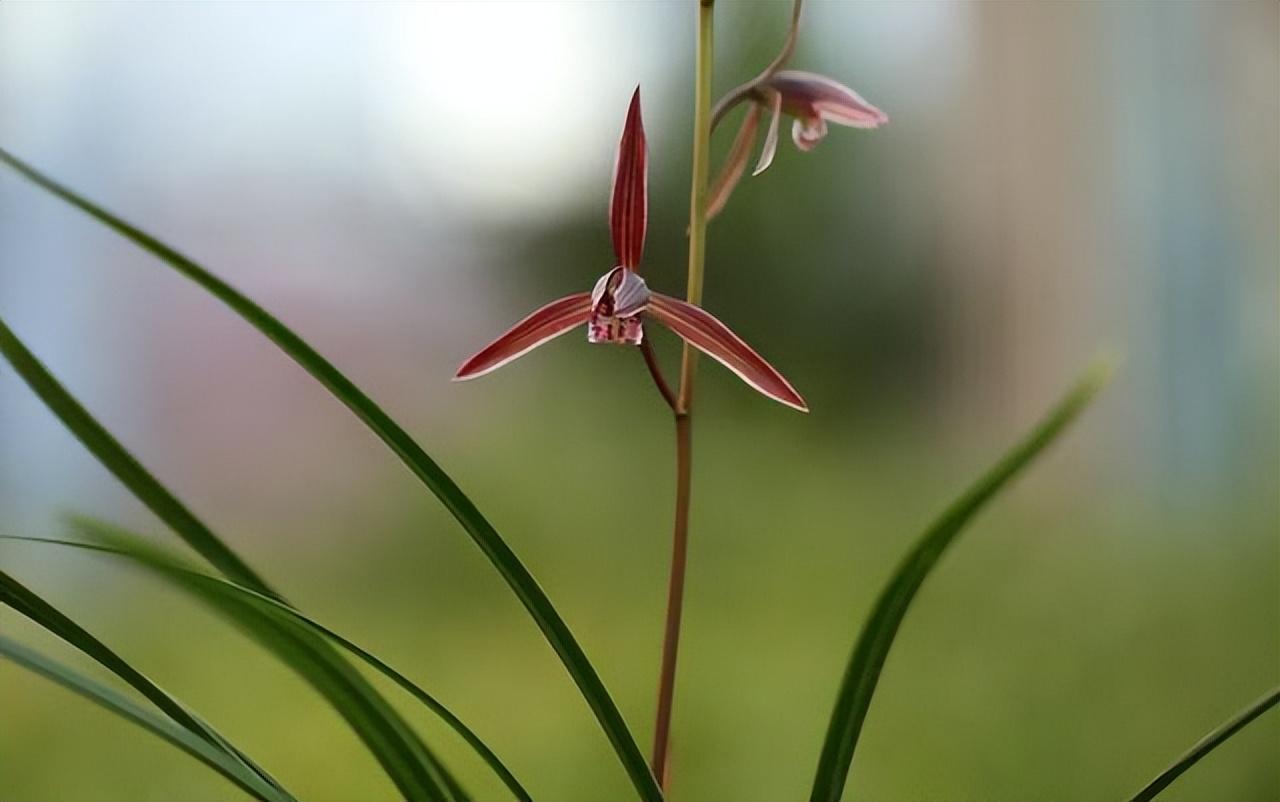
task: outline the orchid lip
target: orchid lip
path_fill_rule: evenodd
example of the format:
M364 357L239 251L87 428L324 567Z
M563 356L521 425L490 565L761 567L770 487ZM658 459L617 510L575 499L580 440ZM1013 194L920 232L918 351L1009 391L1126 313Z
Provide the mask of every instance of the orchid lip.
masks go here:
M598 280L591 294L592 308L588 329L588 341L594 343L607 342L621 344L639 345L643 338L641 315L648 306L651 295L644 280L633 271L623 266L618 266L608 272Z

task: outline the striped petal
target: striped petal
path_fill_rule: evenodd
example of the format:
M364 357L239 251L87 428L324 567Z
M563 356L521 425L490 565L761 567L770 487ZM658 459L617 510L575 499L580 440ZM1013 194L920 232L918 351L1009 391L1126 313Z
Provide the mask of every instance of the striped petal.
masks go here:
M641 115L640 92L638 86L631 101L619 146L611 191L610 224L613 246L619 265L635 270L638 266L643 252L647 221L647 160L646 143Z
M817 115L830 122L854 128L876 128L889 122L887 114L867 101L854 90L825 76L809 72L797 71L779 71L769 80L768 85L783 95L784 108L788 113L798 117L809 117Z
M707 219L711 220L724 208L732 192L743 175L750 152L754 144L761 111L759 104L751 103L743 119L742 123L726 158L724 166L709 190L707 210Z
M591 317L592 302L590 293L577 293L552 302L532 313L461 365L454 378L454 382L476 378L492 371L514 360L540 345L587 321Z
M806 402L784 377L723 323L701 308L683 301L653 292L645 315L666 326L691 345L721 363L759 392L785 405L803 412L809 411Z

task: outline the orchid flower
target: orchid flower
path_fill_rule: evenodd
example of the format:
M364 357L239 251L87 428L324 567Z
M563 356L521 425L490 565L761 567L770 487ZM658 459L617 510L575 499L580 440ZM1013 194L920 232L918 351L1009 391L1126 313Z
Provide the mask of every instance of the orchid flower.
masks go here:
M746 101L750 104L722 170L711 188L709 203L709 217L713 217L722 210L744 171L763 111L768 111L771 119L753 175L759 175L771 165L776 153L780 122L784 114L794 117L791 136L797 148L805 152L812 150L826 135L829 122L852 128L873 129L888 123L888 115L867 101L854 90L825 76L803 71L783 70L764 74L726 96L717 107L716 120L720 118L736 103Z
M873 129L888 123L888 115L868 102L852 89L824 76L808 72L788 70L775 73L761 88L761 93L768 99L773 115L765 146L754 174L758 174L768 167L776 150L777 130L781 112L795 117L792 130L793 141L801 151L810 151L826 136L828 122L852 128Z
M698 306L650 290L639 274L647 226L647 155L638 87L629 106L617 156L610 205L610 230L617 264L598 279L593 290L563 297L536 310L462 364L454 378L455 382L480 377L582 324L586 324L588 342L640 346L644 338L644 324L649 321L661 323L691 345L724 365L757 391L796 410L807 411L806 403L788 381L756 352L716 318Z
M805 152L813 149L826 135L829 122L849 127L874 129L889 122L888 115L868 102L852 89L829 78L815 73L782 69L794 54L801 18L802 0L793 0L790 24L781 50L762 72L752 79L736 87L719 100L712 112L712 129L716 127L733 108L744 102L750 103L722 169L709 189L707 220L714 218L724 207L742 175L754 144L762 112L768 111L771 117L764 144L752 175L757 176L770 166L776 153L779 126L783 113L794 117L792 137L798 149Z

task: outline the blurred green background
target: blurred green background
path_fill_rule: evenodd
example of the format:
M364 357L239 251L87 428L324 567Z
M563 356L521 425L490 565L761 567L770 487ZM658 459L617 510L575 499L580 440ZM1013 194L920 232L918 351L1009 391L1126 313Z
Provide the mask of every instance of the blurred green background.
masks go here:
M808 417L763 400L709 361L699 379L690 575L674 729L673 800L783 800L805 796L843 663L876 592L921 527L1039 415L1099 348L1124 354L1122 375L1072 433L971 528L925 586L899 635L865 728L846 797L863 800L1102 800L1130 794L1199 736L1280 679L1280 90L1276 3L810 3L795 65L847 81L892 116L879 132L836 130L810 155L783 144L773 169L745 182L711 232L705 304L777 364L809 399ZM668 555L673 458L669 420L636 355L567 337L480 382L448 382L460 360L544 299L587 288L611 263L604 209L614 148L631 87L642 84L653 171L647 279L672 295L683 287L694 14L686 3L529 3L396 5L0 4L0 144L194 256L281 316L374 396L453 474L538 577L594 661L642 745L650 739ZM0 314L135 453L296 603L434 691L494 747L536 796L550 800L631 799L627 780L571 682L522 609L457 525L361 425L272 346L192 284L7 171L0 174ZM391 800L395 791L339 719L301 681L200 607L112 560L5 544L0 563L196 708L306 800ZM237 800L235 788L169 747L10 664L0 662L0 800ZM173 539L65 433L6 366L0 366L0 531L62 535L66 511L92 512ZM1280 716L1273 711L1190 772L1163 797L1172 800L1280 800ZM717 88L754 75L782 39L788 4L724 1L717 12ZM388 689L482 800L504 796L479 762L422 711ZM83 667L84 662L5 608L0 630ZM676 342L658 332L659 353L674 367Z

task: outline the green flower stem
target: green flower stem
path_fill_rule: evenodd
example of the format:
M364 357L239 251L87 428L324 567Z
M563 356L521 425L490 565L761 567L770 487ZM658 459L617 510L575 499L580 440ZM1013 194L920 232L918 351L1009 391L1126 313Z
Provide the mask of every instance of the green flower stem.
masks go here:
M654 775L665 792L669 784L668 754L687 553L691 481L692 409L693 383L697 365L697 353L686 342L683 347L680 387L674 406L677 462L677 486L672 558L657 704L652 765ZM687 299L692 304L701 304L704 275L709 177L713 43L713 0L699 0L692 171L690 211Z
M700 0L699 11L695 95L695 120L694 125L689 237L689 251L686 300L692 304L701 305L704 277L710 156L711 114L710 110L713 49L713 0ZM683 348L681 378L676 415L688 415L691 411L694 376L697 364L697 352L686 343Z

